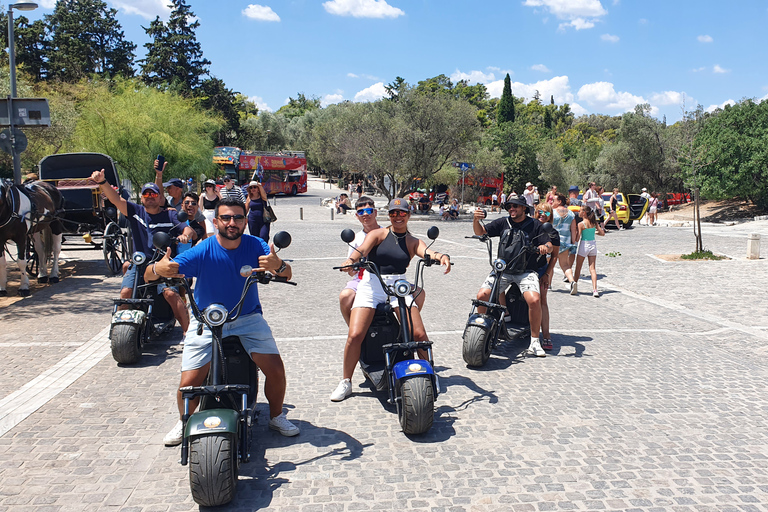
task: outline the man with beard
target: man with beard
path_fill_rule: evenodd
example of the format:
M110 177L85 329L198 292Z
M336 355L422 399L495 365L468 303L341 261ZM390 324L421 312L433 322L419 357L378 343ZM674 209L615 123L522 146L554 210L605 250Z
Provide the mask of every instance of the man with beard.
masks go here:
M244 204L236 199L224 198L217 205L214 219L218 232L172 260L170 251L166 252L164 258L149 267L145 275L148 280L186 276L196 278L195 297L201 311L213 303L223 304L228 310L232 310L239 300L239 290L243 289L246 278L240 275L240 267L259 261L257 271L266 271L290 279L292 274L291 267L276 255L273 244L268 245L260 238L243 234L246 226L246 213ZM269 403L270 413L269 427L285 436L296 436L300 430L288 420L283 412L283 402L286 386L285 368L270 328L263 317L256 284L249 289L238 320L223 325L223 337L238 336L245 349L265 375L264 393ZM198 321L193 317L185 338L182 359L182 372L179 388L202 385L210 368L212 337L210 330L203 326L202 334L198 335ZM179 445L183 439L182 423L180 419L164 439L165 446ZM183 402L181 392L177 391L177 400L180 417L183 413ZM197 400L190 402L190 413L196 409L198 404Z

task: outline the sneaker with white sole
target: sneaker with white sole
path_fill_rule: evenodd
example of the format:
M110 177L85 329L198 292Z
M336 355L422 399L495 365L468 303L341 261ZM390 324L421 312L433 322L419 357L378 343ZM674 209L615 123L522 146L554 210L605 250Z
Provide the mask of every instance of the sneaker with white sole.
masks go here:
M570 295L577 295L578 293L578 286L576 281L571 282L571 286Z
M545 357L546 353L541 346L539 340L531 341L531 342L526 352L527 354L532 355L539 357Z
M338 402L343 400L352 394L352 388L350 379L342 379L341 381L330 397L331 401Z
M299 428L292 423L286 418L285 413L283 413L269 420L269 428L277 431L284 436L288 437L297 436L300 432Z
M598 298L600 297L600 292L599 294L598 290L593 290L593 297Z
M163 440L164 446L176 446L182 443L183 437L183 422L180 420L178 420L174 427L167 433Z

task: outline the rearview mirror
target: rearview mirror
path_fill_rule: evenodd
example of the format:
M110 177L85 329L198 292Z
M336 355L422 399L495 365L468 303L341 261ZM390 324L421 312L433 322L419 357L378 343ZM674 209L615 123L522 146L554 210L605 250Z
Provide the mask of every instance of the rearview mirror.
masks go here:
M341 239L346 243L350 243L354 240L356 236L354 231L350 229L344 229L341 233Z
M273 238L273 242L275 246L280 249L284 249L290 245L292 240L291 236L288 232L284 231L279 231L281 232L276 233Z
M186 222L188 219L188 215L186 211L182 210L180 211L178 211L176 215L178 220L181 222Z
M168 233L162 232L157 232L153 234L152 240L153 244L158 250L165 251L170 244L171 237Z
M435 240L439 235L439 228L435 226L431 226L433 227L430 227L427 233L428 238L432 240Z

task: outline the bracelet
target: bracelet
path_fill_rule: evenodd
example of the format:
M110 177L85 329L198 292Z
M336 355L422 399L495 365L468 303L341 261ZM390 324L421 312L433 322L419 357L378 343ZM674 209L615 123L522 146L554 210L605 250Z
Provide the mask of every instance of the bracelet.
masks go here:
M106 179L100 182L96 182L97 186L98 184L99 186L104 184L108 182L107 181Z
M158 275L156 272L156 262L155 262L152 267L152 271L155 276L159 276Z

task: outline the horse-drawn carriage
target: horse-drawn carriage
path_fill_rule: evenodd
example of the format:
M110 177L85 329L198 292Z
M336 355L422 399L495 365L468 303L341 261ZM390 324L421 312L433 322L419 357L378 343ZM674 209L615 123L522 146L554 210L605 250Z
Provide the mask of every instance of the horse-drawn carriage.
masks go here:
M120 273L123 264L131 255L129 226L126 219L120 215L116 208L99 193L99 187L89 179L94 170L105 169L105 179L120 193L127 196L127 192L123 191L114 161L108 156L100 153L66 153L47 156L39 162L39 180L53 184L60 192L64 200L63 211L58 215L64 225L64 234L81 235L85 241L101 248L109 271L113 274Z

